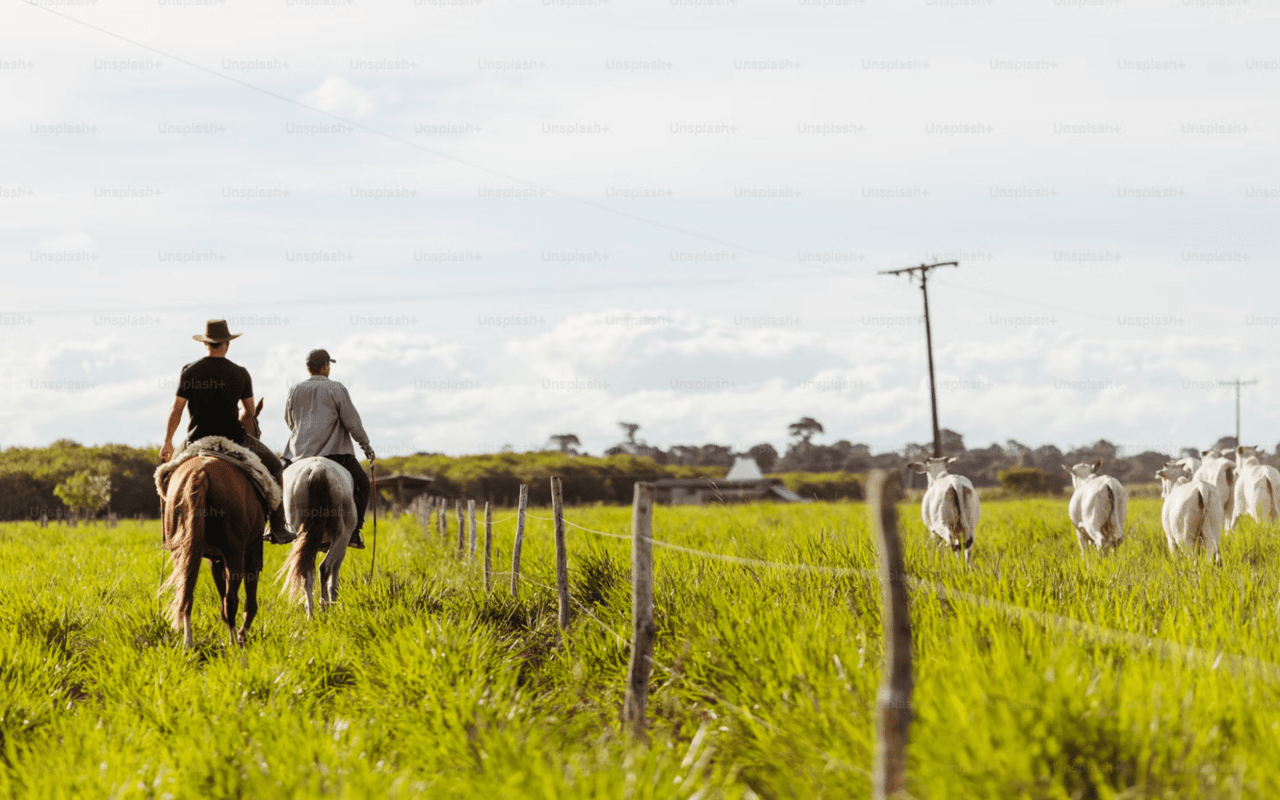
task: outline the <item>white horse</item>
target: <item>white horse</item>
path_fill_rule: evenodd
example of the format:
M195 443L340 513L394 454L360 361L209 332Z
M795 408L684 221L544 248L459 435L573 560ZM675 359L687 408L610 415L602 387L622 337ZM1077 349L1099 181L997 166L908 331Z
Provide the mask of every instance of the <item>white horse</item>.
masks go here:
M307 457L291 463L284 472L284 500L287 523L298 535L277 577L284 579L284 592L295 599L302 594L309 619L314 617L315 558L320 551L328 550L320 566L321 606L336 603L339 571L357 520L354 496L354 483L349 473L334 461L321 457Z

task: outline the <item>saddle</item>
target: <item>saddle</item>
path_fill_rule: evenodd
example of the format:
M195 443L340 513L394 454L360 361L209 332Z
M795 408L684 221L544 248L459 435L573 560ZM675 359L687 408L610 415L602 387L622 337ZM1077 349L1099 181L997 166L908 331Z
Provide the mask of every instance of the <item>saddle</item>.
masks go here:
M162 500L166 495L169 478L179 465L192 458L203 456L218 458L239 468L247 477L269 514L282 503L282 490L268 471L256 454L224 437L216 436L207 436L192 442L168 462L159 466L155 472L155 482L157 490Z

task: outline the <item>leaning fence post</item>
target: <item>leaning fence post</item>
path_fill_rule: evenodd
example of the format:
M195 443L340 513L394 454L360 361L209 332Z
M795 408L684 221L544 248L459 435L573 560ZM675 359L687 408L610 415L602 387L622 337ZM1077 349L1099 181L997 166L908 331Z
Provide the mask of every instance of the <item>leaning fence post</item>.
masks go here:
M468 500L469 532L468 561L474 561L477 545L477 527L476 504L475 500Z
M457 528L457 554L460 559L463 555L465 550L465 541L466 533L461 498L455 500L454 506Z
M484 509L484 553L483 560L484 584L486 593L490 592L492 580L492 516L491 503L486 501Z
M911 706L913 686L911 629L908 607L907 582L898 532L895 503L902 495L899 475L881 470L873 470L868 477L869 513L879 546L881 557L880 573L884 596L884 606L882 614L885 642L884 681L877 695L876 722L877 735L872 776L872 797L876 800L889 800L903 789L906 761L905 752L912 715Z
M521 484L519 490L516 527L512 553L512 571L510 589L512 597L519 597L519 584L522 548L525 530L525 520L528 498L528 485Z
M563 515L562 481L560 477L554 476L550 478L553 510L557 586L559 601L559 626L562 631L568 629L570 622L570 604L568 583L567 548Z
M628 671L628 679L622 717L624 729L637 737L645 737L647 697L656 630L654 620L652 550L652 520L654 488L651 483L636 482L634 486L632 528L632 589L633 639Z

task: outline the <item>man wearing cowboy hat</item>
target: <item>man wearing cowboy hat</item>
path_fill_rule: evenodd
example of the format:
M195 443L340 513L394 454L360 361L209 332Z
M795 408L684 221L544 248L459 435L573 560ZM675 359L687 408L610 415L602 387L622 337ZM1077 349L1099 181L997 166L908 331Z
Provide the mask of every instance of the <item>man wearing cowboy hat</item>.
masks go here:
M276 481L282 485L283 466L274 453L257 439L246 432L238 417L237 406L242 405L248 418L256 415L251 376L247 370L226 358L230 342L242 334L230 334L226 321L219 319L207 321L205 335L195 334L192 339L205 343L208 356L183 367L160 454L162 461L167 462L175 452L172 441L185 407L189 413L189 425L185 445L207 436L222 436L255 453ZM289 542L294 536L287 529L282 505L269 513L269 540L278 543Z
M285 406L285 420L291 432L282 456L286 464L302 458L318 456L325 457L343 466L351 475L354 483L354 497L357 513L357 524L348 546L360 549L365 548L360 533L371 492L370 478L365 474L354 454L351 438L356 440L371 463L375 456L360 418L345 386L338 382L329 380L330 364L335 362L324 349L316 349L307 354L306 363L310 378L291 387Z

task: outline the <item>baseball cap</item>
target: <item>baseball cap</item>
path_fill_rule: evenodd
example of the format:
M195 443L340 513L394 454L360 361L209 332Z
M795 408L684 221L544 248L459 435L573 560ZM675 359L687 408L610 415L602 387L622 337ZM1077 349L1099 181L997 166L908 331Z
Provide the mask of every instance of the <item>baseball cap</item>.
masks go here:
M306 360L307 366L320 367L331 362L336 363L336 360L332 359L326 349L314 349L308 353Z

